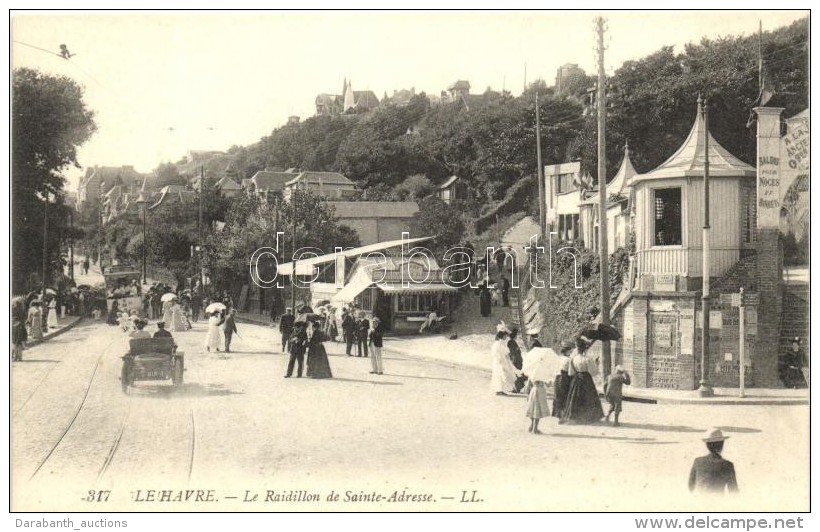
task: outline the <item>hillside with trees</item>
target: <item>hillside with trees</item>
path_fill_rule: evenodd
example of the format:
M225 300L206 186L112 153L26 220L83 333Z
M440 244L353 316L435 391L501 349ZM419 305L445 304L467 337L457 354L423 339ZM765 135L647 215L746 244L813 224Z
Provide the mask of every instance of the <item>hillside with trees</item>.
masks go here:
M491 210L518 180L536 174L535 117L535 92L539 93L544 165L580 159L584 170L595 176L597 165L597 126L595 110L584 100L588 89L594 88L595 77L580 77L573 89L558 96L540 79L519 96L490 90L455 103L431 105L424 93L416 95L407 105L386 104L369 113L359 115L319 116L278 128L254 145L229 150L238 180L266 167L341 172L361 186L363 199L398 199L423 176L434 186L455 173L467 184L474 198L472 217ZM608 78L607 153L607 175L613 176L620 162L625 142L629 142L637 171L649 171L669 157L688 134L694 119L698 94L708 101L712 134L725 148L750 164L755 151L755 130L747 128L747 121L758 97L758 35L752 34L692 42L679 51L667 46L646 57L625 63ZM769 84L776 96L767 104L785 107L784 116L789 117L808 106L808 21L804 19L786 27L763 33L761 47ZM411 177L414 182L403 185Z

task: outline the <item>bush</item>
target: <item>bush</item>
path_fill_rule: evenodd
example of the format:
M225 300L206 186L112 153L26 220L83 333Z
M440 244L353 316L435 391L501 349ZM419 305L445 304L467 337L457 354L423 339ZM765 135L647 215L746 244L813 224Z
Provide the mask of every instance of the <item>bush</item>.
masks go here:
M569 243L554 244L552 262L552 285L558 288L550 288L549 255L539 257L539 277L548 287L537 292L545 320L545 338L547 345L555 345L561 341L570 339L591 321L598 317L600 310L600 264L598 254L586 249L575 250L574 256L568 252L557 253L559 249L573 246ZM618 296L628 272L629 256L625 249L619 248L609 257L610 304L614 303Z

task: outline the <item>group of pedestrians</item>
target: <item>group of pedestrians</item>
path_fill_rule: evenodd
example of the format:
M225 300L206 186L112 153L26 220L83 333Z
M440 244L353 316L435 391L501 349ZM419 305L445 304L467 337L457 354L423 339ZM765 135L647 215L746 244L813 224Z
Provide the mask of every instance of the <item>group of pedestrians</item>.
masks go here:
M294 315L292 307L287 307L284 314L279 319L279 328L282 352L291 354L285 378L291 377L296 369L296 376L301 378L305 355L308 355L308 371L307 376L315 378L328 378L332 376L328 364L325 369L326 352L323 345L320 349L318 345L325 341L333 340L338 329L336 325L335 309L319 314L307 312L300 316ZM347 356L371 358L371 374L383 375L384 371L382 359L384 328L379 317L369 319L366 313L351 306L345 306L341 311L341 330ZM357 354L352 353L355 344ZM311 352L315 361L311 364Z
M537 434L537 420L550 416L557 418L560 423L592 424L615 415L613 426L620 426L619 417L622 410L622 386L630 383L630 376L621 366L617 366L612 374L607 377L604 387L605 397L610 405L609 414L604 414L594 379L598 372L598 360L588 355L592 341L582 336L577 336L574 341L564 340L560 345L558 372L553 375L527 375L523 366L522 352L516 340L517 328L509 329L503 322L497 326L496 337L491 349L492 365L491 389L498 395L506 395L526 390L528 394L527 416L532 420L530 431ZM553 405L551 409L546 406L546 388L549 384L553 386L554 394ZM537 330L528 330L534 347L541 347Z
M518 392L520 379L526 377L527 402L526 415L530 420L529 433L542 434L538 427L540 419L551 416L557 418L559 424L595 424L614 415L613 426L619 426L623 400L623 386L631 384L630 374L618 364L604 382L604 396L609 404L608 413L604 413L593 378L598 374L598 360L588 355L592 341L580 335L572 341L564 340L560 345L560 361L557 374L552 375L547 366L522 366L517 363L521 355L515 340L515 330L510 330L502 323L497 326L496 338L491 349L492 359L491 387L499 396ZM696 459L692 465L688 482L689 491L713 493L738 492L736 475L733 463L723 458L721 454L727 436L718 428L710 428L703 439L709 454ZM529 330L533 348L542 347L535 330ZM548 387L553 386L553 405L550 409Z
M323 343L327 338L326 334L323 330L323 323L319 316L306 313L302 316L294 316L290 306L280 318L280 331L282 335L283 350L290 353L285 379L293 376L294 368L296 369L296 378L302 378L305 362L307 356L307 364L305 376L315 379L332 378L332 373L329 363L326 350ZM283 328L283 321L286 325Z
M208 326L205 344L205 350L208 352L220 352L220 348L224 346L224 353L231 353L230 347L232 342L233 335L238 332L235 320L236 310L233 308L224 308L226 309L211 312L208 318Z

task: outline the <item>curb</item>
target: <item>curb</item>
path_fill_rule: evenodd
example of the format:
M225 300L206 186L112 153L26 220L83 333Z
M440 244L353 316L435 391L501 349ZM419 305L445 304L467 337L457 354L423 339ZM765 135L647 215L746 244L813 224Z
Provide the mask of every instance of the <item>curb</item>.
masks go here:
M79 317L74 321L58 329L45 335L40 339L33 341L29 342L27 341L25 345L26 348L32 347L43 343L49 340L66 332L71 329L86 318L83 317Z
M681 405L688 404L695 405L748 406L775 405L790 406L810 404L809 397L801 398L780 398L750 397L744 398L728 396L718 396L706 399L683 397L668 397L645 395L625 395L622 400L629 402L664 405ZM452 367L458 366L491 374L491 369L481 366L461 363L423 355L406 349L385 346L385 350L391 350L399 354ZM604 393L599 393L599 398L604 399Z
M252 324L262 326L272 326L273 323L246 317L237 314L235 317L236 322Z

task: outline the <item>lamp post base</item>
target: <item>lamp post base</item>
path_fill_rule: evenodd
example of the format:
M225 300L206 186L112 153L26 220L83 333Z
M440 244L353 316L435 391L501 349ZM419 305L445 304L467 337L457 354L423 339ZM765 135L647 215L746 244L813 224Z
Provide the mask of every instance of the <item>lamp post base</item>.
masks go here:
M710 397L714 396L714 391L710 384L703 381L701 381L699 387L696 391L700 397Z

